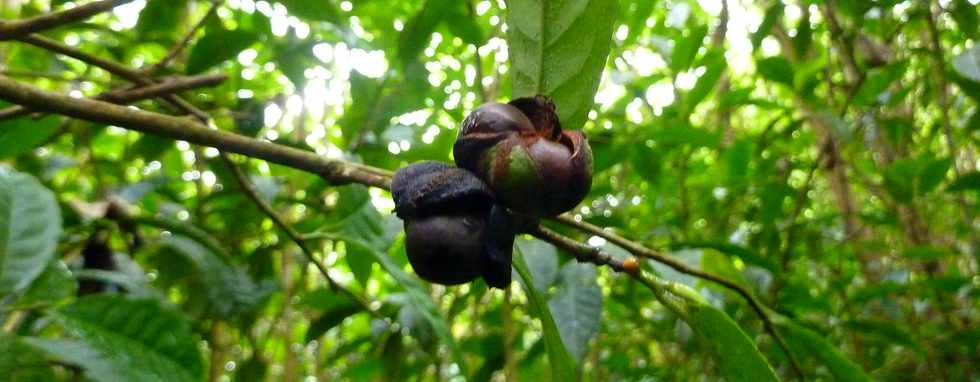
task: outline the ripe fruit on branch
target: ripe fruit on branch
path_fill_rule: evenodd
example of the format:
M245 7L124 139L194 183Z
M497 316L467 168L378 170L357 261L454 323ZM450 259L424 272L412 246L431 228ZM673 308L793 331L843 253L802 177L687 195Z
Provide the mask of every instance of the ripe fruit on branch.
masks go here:
M394 175L391 189L396 205L396 214L403 219L406 235L406 253L414 271L422 278L431 282L447 285L461 284L482 276L489 286L503 288L510 283L511 252L514 237L506 211L494 205L494 198L489 188L479 179L467 171L436 162L424 162L403 168Z
M538 216L554 216L573 208L585 198L591 186L592 166L592 152L585 137L580 131L562 131L553 102L549 98L539 96L531 98L518 98L507 104L493 103L482 105L464 120L453 150L457 165L473 172L489 186L500 203L516 212Z

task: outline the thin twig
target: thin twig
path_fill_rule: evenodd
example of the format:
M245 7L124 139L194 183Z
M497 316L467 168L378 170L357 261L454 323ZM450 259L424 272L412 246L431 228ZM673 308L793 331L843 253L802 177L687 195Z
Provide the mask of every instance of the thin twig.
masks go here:
M626 250L635 256L650 259L663 264L679 272L690 275L713 282L735 292L747 301L763 323L764 328L774 339L790 361L792 367L799 377L804 379L802 370L765 310L764 306L755 296L742 286L732 281L716 275L696 269L654 250L641 245L635 242L591 224L583 221L578 221L566 215L561 215L553 220L570 227L601 237ZM589 247L594 252L599 250L595 248Z
M259 209L272 220L274 224L280 228L301 250L309 262L313 263L322 276L326 279L331 289L345 294L363 307L366 311L374 313L374 311L370 308L370 304L361 297L337 282L329 275L328 271L324 266L317 258L300 233L290 226L279 213L274 210L267 202L262 199L255 187L247 178L245 174L235 162L231 160L227 154L221 153L220 157L229 168L240 187Z
M147 75L152 75L165 67L185 49L196 34L205 24L205 23L211 16L215 14L221 2L216 0L213 0L211 6L203 17L192 27L181 41L173 47L171 49L164 58L146 70Z
M94 15L105 12L112 9L117 6L128 3L134 0L102 0L91 2L87 4L58 12L44 14L32 18L8 22L0 22L0 41L13 39L33 33L55 28L63 25L86 19Z
M24 42L58 53L77 59L86 63L100 68L134 83L141 85L152 85L157 82L145 76L140 72L129 68L122 65L82 51L72 48L52 39L36 35L28 35L18 38ZM197 110L192 105L174 95L166 95L162 97L169 104L179 110ZM208 119L207 114L192 114L199 119L204 120Z
M80 119L100 122L147 133L155 134L245 155L261 159L314 173L335 184L358 183L387 189L390 183L390 173L384 170L341 160L327 158L310 152L213 129L191 119L166 115L112 104L102 101L75 98L68 96L44 91L32 86L21 84L0 75L0 98L41 111L57 113Z
M176 78L162 83L128 89L116 90L102 93L92 98L119 104L128 104L147 99L154 98L196 88L214 86L226 80L227 76L223 74L209 74L196 76ZM12 106L0 110L0 120L15 118L32 113L32 110L21 106Z

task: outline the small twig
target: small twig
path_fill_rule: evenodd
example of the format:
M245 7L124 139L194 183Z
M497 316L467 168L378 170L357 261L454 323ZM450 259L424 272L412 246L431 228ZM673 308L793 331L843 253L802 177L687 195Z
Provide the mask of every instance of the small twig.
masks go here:
M792 367L800 379L804 379L802 371L795 358L767 314L763 305L755 296L742 286L732 281L716 275L692 268L659 252L641 245L616 234L605 230L599 227L583 221L577 221L573 218L566 215L561 215L554 220L560 223L587 233L601 237L625 249L635 256L650 259L663 264L679 272L690 275L713 282L735 292L745 299L763 323L764 328L774 339L790 361ZM584 246L594 252L600 252L597 248Z
M185 49L196 34L204 25L207 20L213 15L214 15L221 2L216 0L213 0L211 6L203 17L192 27L181 41L170 50L164 58L146 70L147 75L152 75L165 67Z
M58 27L67 24L86 19L94 15L105 12L112 9L117 6L134 1L132 0L102 0L91 2L87 4L58 12L50 13L41 15L27 19L9 22L0 22L0 41L14 39L26 35Z
M221 153L220 157L229 168L240 187L259 209L272 220L274 224L280 228L301 250L309 262L313 263L320 273L327 281L331 289L345 294L362 306L366 311L374 313L368 302L350 290L336 282L329 274L327 269L316 257L312 250L307 244L300 233L290 226L279 213L274 210L267 202L262 199L255 187L249 180L237 164L229 158L227 154Z
M214 86L226 80L227 76L223 74L209 74L196 76L178 78L157 84L127 89L110 91L97 95L94 99L107 101L117 104L127 104L142 100L158 97L196 88ZM10 119L30 114L33 110L20 106L12 106L0 110L0 120Z
M140 72L129 68L122 65L82 51L75 49L48 38L36 35L28 35L18 38L24 42L58 53L77 59L91 65L96 66L113 74L121 77L131 82L141 85L152 85L157 82L145 76ZM162 97L171 105L179 110L188 110L192 111L197 110L192 105L174 95L166 95ZM204 120L209 119L205 113L192 114L199 119Z

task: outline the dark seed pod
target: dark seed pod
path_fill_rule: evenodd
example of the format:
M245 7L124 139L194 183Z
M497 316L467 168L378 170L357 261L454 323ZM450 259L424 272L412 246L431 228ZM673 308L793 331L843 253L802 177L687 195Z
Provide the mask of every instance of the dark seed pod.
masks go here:
M511 252L514 238L506 210L494 205L494 199L490 190L483 182L468 171L435 162L424 162L401 169L394 176L391 189L396 205L396 214L404 220L406 235L406 253L414 271L422 278L430 282L448 285L461 284L482 276L490 286L502 288L510 284Z
M488 184L499 202L516 212L540 216L554 216L573 208L585 198L591 186L592 164L592 153L585 136L579 131L562 131L553 102L545 97L539 97L515 99L508 104L492 103L481 106L464 120L453 150L457 165L471 171Z

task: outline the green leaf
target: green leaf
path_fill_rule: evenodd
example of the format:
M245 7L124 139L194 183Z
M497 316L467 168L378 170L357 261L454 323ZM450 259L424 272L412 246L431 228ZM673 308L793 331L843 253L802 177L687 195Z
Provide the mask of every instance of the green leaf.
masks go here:
M61 231L61 215L54 194L43 186L32 176L16 172L0 167L0 297L23 290L37 277L42 273L54 257L57 241Z
M962 175L948 186L946 190L948 192L956 192L972 190L975 191L980 191L980 172L973 172Z
M331 294L331 299L325 305L323 314L311 322L305 337L306 343L318 338L332 328L343 322L346 318L363 311L363 307L355 301L345 296L337 294Z
M52 316L77 340L29 338L25 340L62 361L81 366L89 378L102 381L199 381L203 376L203 362L189 321L178 313L162 306L156 300L142 299L132 299L117 295L94 295L79 299L74 303L52 312Z
M45 382L57 380L43 353L23 342L20 338L0 332L0 355L0 374L7 382Z
M880 95L887 90L889 86L904 75L907 68L907 64L904 60L887 66L870 70L865 80L861 85L854 97L854 102L859 105L866 106L871 106L879 103Z
M55 305L75 296L76 292L78 288L78 284L65 264L59 260L55 260L48 265L38 278L36 278L12 306L18 307L30 307L42 305Z
M777 1L768 7L762 22L754 33L753 31L751 40L755 49L758 49L761 44L762 40L770 34L773 26L778 22L779 22L783 15L785 7L781 1Z
M554 246L540 240L534 239L528 240L522 239L518 239L515 244L521 249L530 272L533 277L533 284L536 290L543 294L546 293L558 274L558 260L557 251Z
M0 159L11 157L15 157L28 152L50 139L53 134L57 131L61 122L61 117L53 115L49 115L37 120L30 117L22 117L4 121L0 121Z
M185 72L189 75L201 73L227 60L235 57L258 40L258 35L248 31L240 30L230 30L213 28L208 28L205 35L196 42L190 51Z
M692 289L682 284L665 281L651 275L647 284L651 287L659 301L677 314L707 343L712 355L718 364L721 374L730 382L778 381L776 374L753 342L729 316L722 311L710 305L702 296Z
M790 88L794 88L794 70L791 64L786 58L779 56L773 56L760 59L756 61L757 72L765 79L771 81L784 84Z
M258 284L243 270L228 264L225 260L194 240L180 235L173 235L162 240L165 246L187 259L194 267L194 281L198 282L207 299L209 312L213 317L226 318L252 314L274 290L274 286L268 283Z
M686 31L686 35L676 41L676 45L671 52L670 65L670 69L675 73L679 73L688 69L694 61L708 31L707 26L699 25Z
M514 251L513 266L519 276L520 283L526 294L532 311L536 314L542 326L545 345L548 355L552 374L551 379L557 381L570 381L575 380L576 363L574 359L565 347L563 340L545 298L533 287L534 283L521 250L518 246Z
M276 0L285 5L289 14L310 21L321 21L339 25L344 23L341 14L334 1L289 0Z
M596 270L594 265L574 262L569 262L562 269L555 294L548 300L548 305L552 313L565 347L574 359L581 361L588 351L587 345L590 339L597 333L602 315L603 302L602 293L596 280Z
M949 10L948 14L953 17L962 33L968 37L975 38L978 31L978 24L980 24L980 15L978 15L977 8L967 0L953 0L952 9Z
M826 340L826 336L813 331L786 319L781 318L774 321L786 339L795 348L800 348L827 368L837 381L850 382L868 382L873 381L860 367L838 351L831 343Z
M428 44L435 29L443 20L448 14L454 3L452 0L430 0L424 2L422 9L417 12L413 18L407 22L404 29L398 36L399 40L398 49L398 56L404 67L415 61Z
M512 66L513 98L541 95L547 95L554 99L562 126L569 129L577 129L584 124L592 107L594 98L609 51L618 2L611 0L586 0L571 2L558 2L531 0L512 0L507 2L508 10L508 38L510 62Z
M347 245L359 248L363 253L373 256L375 261L379 263L384 270L390 274L401 287L405 289L411 302L415 307L432 326L438 338L449 348L454 360L459 367L463 376L468 374L465 361L453 337L446 319L441 315L437 306L428 293L420 280L404 271L386 254L366 243L348 234L341 234L333 238L344 241Z
M704 100L715 88L717 83L727 67L727 63L724 56L724 52L720 50L712 50L703 58L702 63L705 67L705 72L698 79L694 87L690 91L685 99L687 113L693 112L694 108Z
M903 256L910 260L925 262L938 260L953 255L950 251L931 246L919 245L921 246L915 246L906 250Z
M730 317L723 312L706 304L696 304L690 307L686 322L707 342L712 353L719 365L720 371L727 381L734 382L778 381L778 377L753 342Z
M181 23L181 18L186 16L187 0L172 0L168 1L148 1L146 5L140 13L135 30L139 40L149 40L161 38L166 38L166 42L170 42L177 29L181 28L174 28Z

